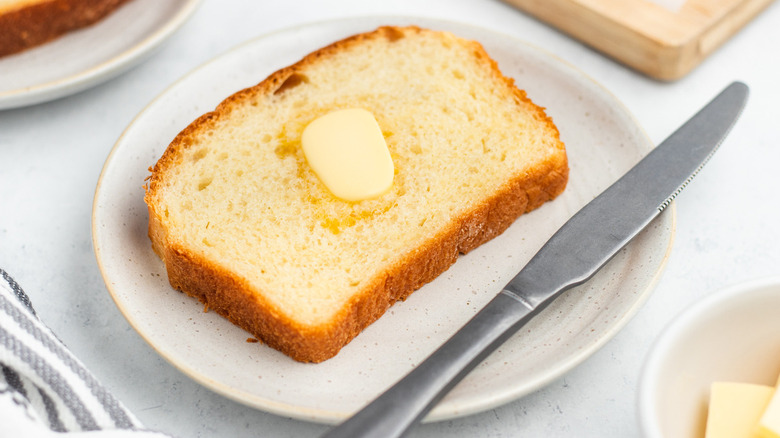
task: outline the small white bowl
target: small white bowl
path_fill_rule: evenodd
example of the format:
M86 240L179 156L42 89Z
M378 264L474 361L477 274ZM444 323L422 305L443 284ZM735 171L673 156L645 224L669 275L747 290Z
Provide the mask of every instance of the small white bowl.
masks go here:
M639 419L642 432L646 438L704 438L710 386L714 381L730 381L774 385L780 373L780 277L759 280L724 289L701 300L680 314L662 333L652 348L643 370L639 388Z

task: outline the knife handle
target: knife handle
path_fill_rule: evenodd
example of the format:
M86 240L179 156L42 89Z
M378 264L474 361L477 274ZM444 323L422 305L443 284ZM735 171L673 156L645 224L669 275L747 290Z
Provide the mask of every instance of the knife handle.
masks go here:
M378 437L387 438L404 436L411 426L424 417L443 396L485 358L540 310L520 300L513 294L502 291L479 312L457 333L405 377L349 419L325 434L322 438L347 437Z

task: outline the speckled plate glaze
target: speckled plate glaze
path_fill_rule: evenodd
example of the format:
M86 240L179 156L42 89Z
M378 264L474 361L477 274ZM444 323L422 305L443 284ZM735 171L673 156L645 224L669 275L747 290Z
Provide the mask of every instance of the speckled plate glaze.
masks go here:
M422 19L377 17L323 22L280 31L243 44L190 73L158 97L129 126L108 157L98 184L93 208L93 239L98 262L113 300L136 331L165 358L196 381L221 394L261 410L312 421L332 423L344 419L403 376L459 328L503 286L568 218L626 171L652 148L651 143L630 113L607 90L567 64L512 37L460 24ZM506 74L513 77L535 102L547 108L567 145L571 170L569 186L558 199L523 217L500 236L458 260L448 271L395 306L330 360L316 365L298 363L263 345L247 343L248 334L169 286L163 264L153 253L147 235L147 213L141 188L149 170L175 135L199 115L210 110L231 93L258 82L272 72L301 58L304 54L346 36L383 24L412 24L449 31L481 42ZM566 293L471 373L429 414L426 421L437 421L486 410L524 396L566 373L606 343L632 316L651 292L667 259L674 235L674 206L658 218L588 283Z
M48 101L81 91L114 77L144 60L184 23L202 0L133 0L94 25L68 33L53 41L17 54L0 58L0 109L20 107Z

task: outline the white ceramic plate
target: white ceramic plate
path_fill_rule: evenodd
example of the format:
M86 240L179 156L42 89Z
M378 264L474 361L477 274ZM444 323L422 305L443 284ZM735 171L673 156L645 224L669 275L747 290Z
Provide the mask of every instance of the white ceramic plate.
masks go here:
M112 297L129 322L161 355L196 381L226 396L262 410L313 421L336 422L351 414L401 377L449 337L495 294L573 213L613 182L652 148L649 140L627 110L606 90L565 63L508 36L464 25L423 19L365 18L325 22L288 29L248 42L193 71L158 97L132 122L109 155L97 187L93 212L93 238L97 259ZM162 262L152 252L147 235L147 212L143 199L142 182L171 139L194 118L210 110L231 93L258 82L272 72L297 60L306 53L340 38L389 23L444 29L481 42L506 74L511 75L536 103L547 108L567 145L571 170L569 186L558 199L523 217L499 237L463 257L444 274L393 307L331 360L315 365L298 363L263 345L246 343L247 334L212 312L204 313L200 303L170 288ZM580 363L612 337L644 302L657 280L671 246L674 227L674 208L667 210L588 283L565 294L463 380L426 418L430 422L490 409L534 391Z
M2 77L0 84L0 109L14 108L52 100L81 91L116 76L144 60L183 24L194 11L201 0L133 0L94 25L68 33L53 41L17 54L0 58L0 70Z

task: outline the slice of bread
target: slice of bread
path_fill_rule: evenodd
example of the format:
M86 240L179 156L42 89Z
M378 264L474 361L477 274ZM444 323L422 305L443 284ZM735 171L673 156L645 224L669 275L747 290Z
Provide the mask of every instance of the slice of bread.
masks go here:
M567 154L552 120L506 77L479 44L446 33L411 27L381 27L375 31L350 37L312 53L293 65L279 70L254 87L239 91L193 122L176 137L153 168L144 196L149 209L149 234L154 249L166 265L171 285L194 297L272 347L300 361L320 362L331 357L393 304L445 271L458 257L503 232L517 217L562 193L568 178ZM339 200L317 179L303 155L300 142L303 129L314 119L333 110L358 107L373 112L382 130L396 168L392 189L376 199L353 202Z
M93 24L107 15L129 0L0 0L0 56L10 55L47 42L56 38L70 31Z

